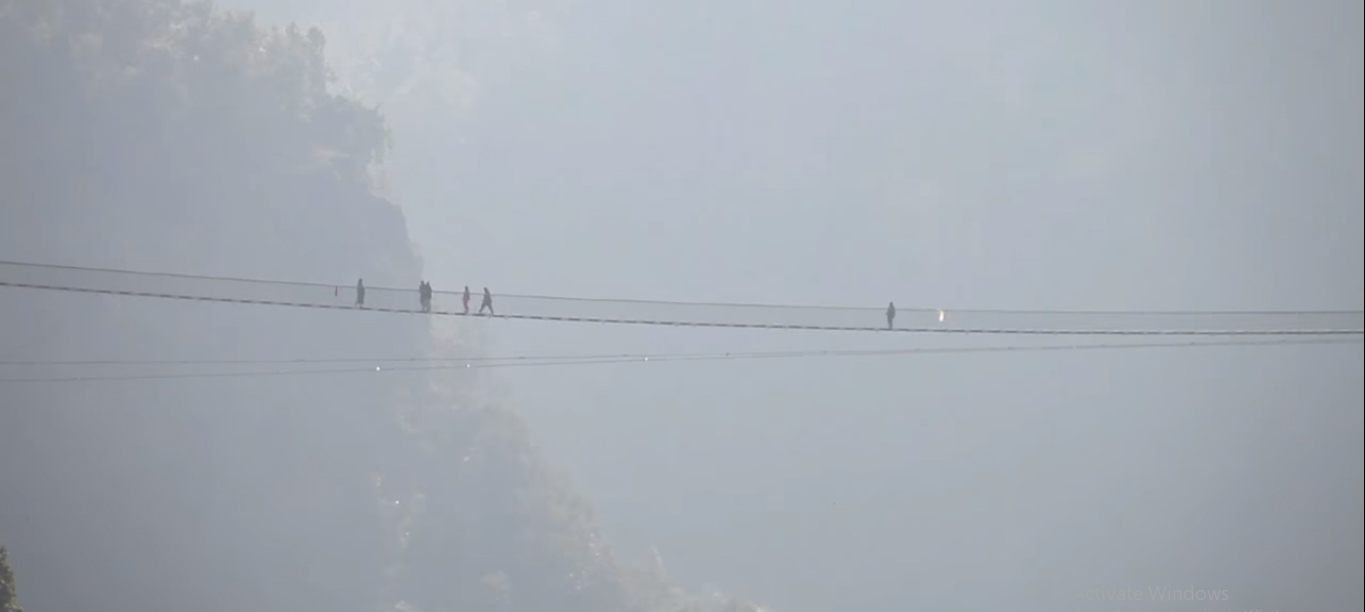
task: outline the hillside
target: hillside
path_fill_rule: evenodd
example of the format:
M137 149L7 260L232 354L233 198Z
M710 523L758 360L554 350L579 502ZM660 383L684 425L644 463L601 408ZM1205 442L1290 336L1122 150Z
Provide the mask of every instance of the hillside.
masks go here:
M0 386L0 542L9 547L28 611L277 610L294 612L390 609L443 610L681 610L688 603L658 572L619 567L598 534L589 505L552 472L514 412L481 393L475 374L430 372L372 376L296 376ZM328 92L323 37L317 30L263 30L248 16L170 0L0 1L0 259L337 282L334 298L343 301L358 276L371 286L416 287L422 273L401 211L370 188L390 143L383 118L376 110ZM0 289L0 360L415 356L477 350L478 329L457 328L439 343L423 319L346 311L303 311Z

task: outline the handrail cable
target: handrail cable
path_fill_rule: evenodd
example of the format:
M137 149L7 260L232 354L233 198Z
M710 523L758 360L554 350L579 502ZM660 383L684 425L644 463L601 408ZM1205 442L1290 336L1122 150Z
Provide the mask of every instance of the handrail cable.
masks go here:
M1365 314L1365 310L1121 310L1071 310L898 307L898 311L931 313L946 311L981 314L1119 315L1184 316L1323 315L1346 315ZM181 273L0 260L0 266L5 266L199 280L321 288L346 288L348 284L327 283ZM502 293L501 296L511 298L605 303L622 303L739 308L792 309L879 312L884 309L878 307L835 305L812 305L662 300L658 299L579 297L530 294ZM415 293L416 289L366 285L366 291ZM435 295L461 295L459 291L433 290Z
M745 323L564 316L520 314L478 314L450 311L370 307L315 303L122 290L6 281L0 281L0 287L6 287L192 301L247 304L304 308L424 315L548 321L681 327L690 327L879 332L892 333L1033 335L1048 336L1321 336L1365 333L1365 328L1205 329L1054 329L986 327L974 328L952 327L906 327L886 328L880 327Z

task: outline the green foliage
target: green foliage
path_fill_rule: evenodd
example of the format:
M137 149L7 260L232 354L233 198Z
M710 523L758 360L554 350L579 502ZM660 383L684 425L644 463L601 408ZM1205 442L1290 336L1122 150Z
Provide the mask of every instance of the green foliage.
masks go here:
M10 566L7 551L4 547L0 545L0 612L23 612L18 603L14 576Z

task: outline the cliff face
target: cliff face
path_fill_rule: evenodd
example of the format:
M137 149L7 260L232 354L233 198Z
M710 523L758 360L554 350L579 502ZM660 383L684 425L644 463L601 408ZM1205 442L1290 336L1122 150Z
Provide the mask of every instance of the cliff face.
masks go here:
M379 124L377 115L322 93L317 37L258 31L247 20L166 2L10 3L3 13L3 208L0 212L0 248L5 259L237 275L415 284L418 272L398 209L370 195L355 168L318 166L314 151L333 146L354 157L373 156L383 141L357 136ZM383 432L387 383L350 377L245 378L5 385L0 420L0 530L27 572L29 607L72 610L238 609L247 601L273 609L322 610L371 609L377 600L376 494L366 480L379 458L374 432ZM243 359L340 354L378 355L421 351L425 331L415 321L125 298L5 290L2 352L6 359ZM167 280L9 269L6 277L188 291L203 289ZM87 369L10 369L11 376L89 374ZM112 367L95 375L128 374Z
M25 605L32 610L277 610L293 612L388 609L402 600L423 610L626 610L626 589L581 500L547 472L515 416L478 399L473 375L413 372L269 376L275 365L234 365L251 376L83 382L4 383L0 388L0 537L22 570ZM327 93L322 35L315 31L264 31L245 17L169 0L0 1L0 259L329 282L336 288L279 287L0 266L0 279L350 304L356 277L372 286L416 287L421 274L399 208L370 192L369 173L387 148L383 120L375 111ZM350 311L304 310L0 288L0 361L180 359L401 358L470 348L433 345L425 318ZM129 375L128 366L9 366L0 378ZM404 306L416 296L373 290L368 301ZM156 375L202 371L162 365Z

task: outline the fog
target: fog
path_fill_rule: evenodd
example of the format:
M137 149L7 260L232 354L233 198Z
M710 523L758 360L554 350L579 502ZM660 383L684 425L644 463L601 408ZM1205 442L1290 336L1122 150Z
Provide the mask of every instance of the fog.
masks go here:
M882 327L888 301L901 309L897 325L1051 329L1360 327L1365 306L1362 5L1343 1L1281 2L758 2L226 0L217 9L254 9L256 26L300 29L257 44L248 25L174 12L165 0L0 4L1 260L318 282L312 289L0 265L0 281L326 304L307 309L0 288L2 360L240 360L998 348L1046 343L1029 337L684 327L418 316L349 310L357 277L365 279L370 307L415 307L419 278L441 292L490 287L503 314ZM0 383L0 528L25 610L391 610L401 600L419 610L676 610L689 600L786 612L871 609L1206 610L1209 601L1151 600L1160 590L1226 593L1213 609L1345 610L1364 606L1365 359L1356 343L825 356L226 378ZM866 312L537 301L520 295L867 307ZM0 378L125 375L127 369L5 364ZM1292 311L1348 310L1347 315L1157 315L1151 311ZM1124 316L963 310L1137 310ZM437 293L436 310L460 310L459 295ZM1061 337L1062 344L1151 340Z

